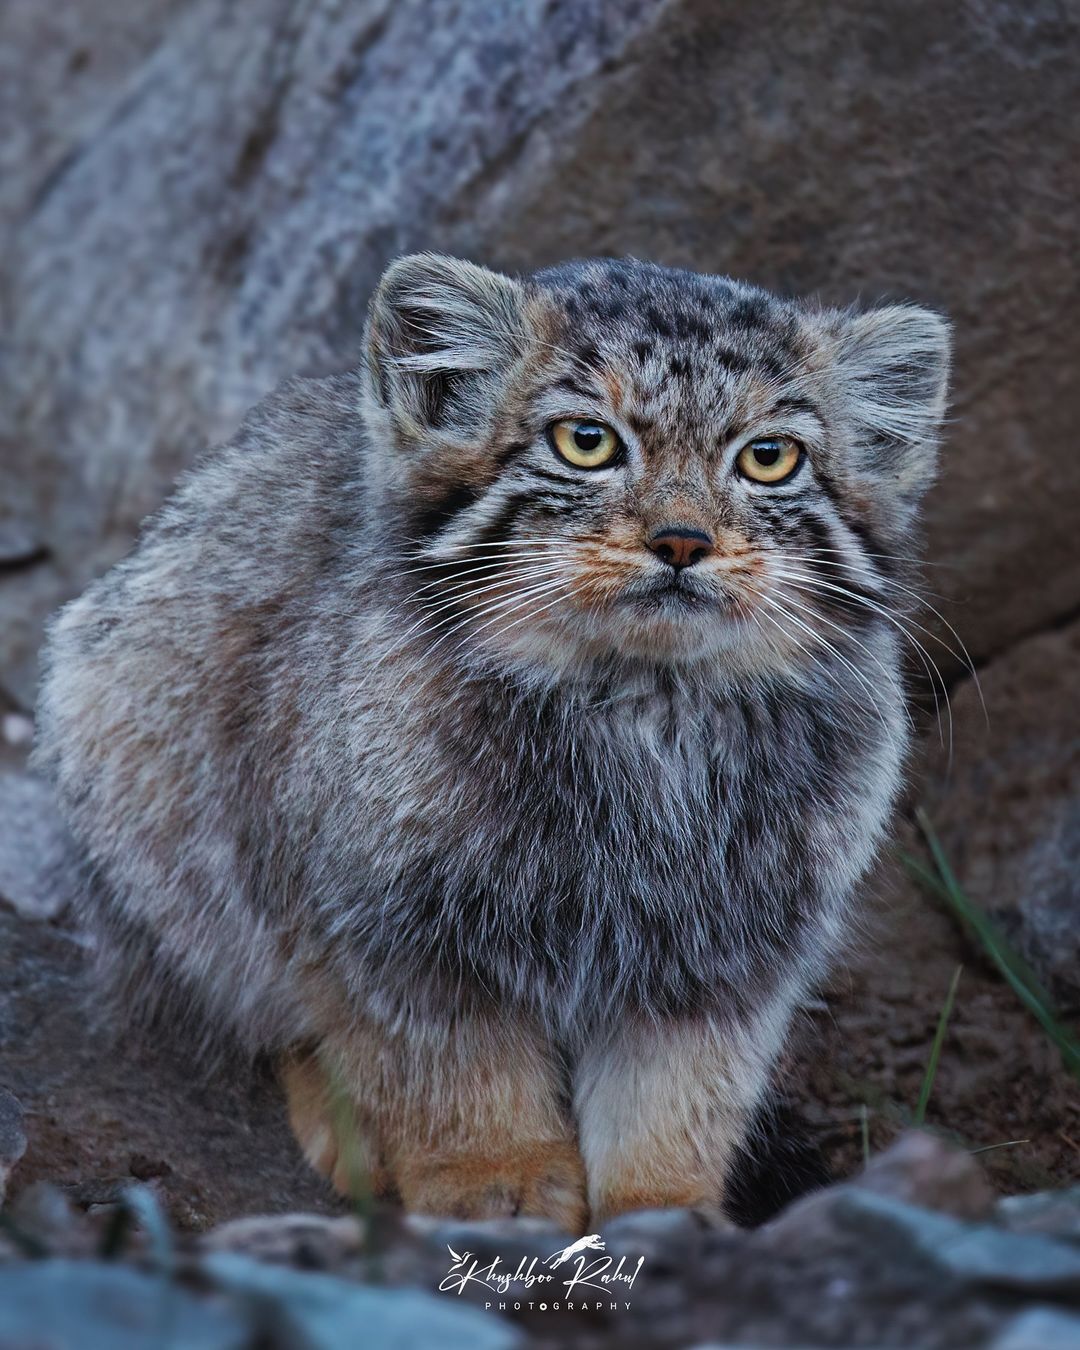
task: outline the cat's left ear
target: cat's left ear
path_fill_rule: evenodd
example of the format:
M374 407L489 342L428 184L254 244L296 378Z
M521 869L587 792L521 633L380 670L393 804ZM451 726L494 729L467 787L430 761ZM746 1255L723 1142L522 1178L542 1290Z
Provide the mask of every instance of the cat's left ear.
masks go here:
M399 434L411 441L420 441L434 432L454 436L474 435L488 425L505 389L508 371L525 349L527 337L523 287L511 278L458 259L432 254L418 254L396 260L385 272L370 305L367 333L368 364L372 395L390 417Z
M847 412L854 426L862 471L886 481L895 493L898 503L912 513L935 476L938 438L945 410L950 360L950 330L946 319L934 312L914 305L894 305L855 315L845 315L834 333L837 343L836 356Z

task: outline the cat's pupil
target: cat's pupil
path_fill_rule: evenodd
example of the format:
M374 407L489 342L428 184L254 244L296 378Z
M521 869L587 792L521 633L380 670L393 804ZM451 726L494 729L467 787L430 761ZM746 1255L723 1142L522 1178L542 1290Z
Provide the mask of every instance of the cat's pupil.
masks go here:
M596 426L582 426L575 429L574 440L577 448L585 452L596 450L600 445L603 439L603 430Z
M755 448L754 453L755 458L760 465L764 467L770 467L776 464L780 456L780 451L778 447L774 446L760 446Z

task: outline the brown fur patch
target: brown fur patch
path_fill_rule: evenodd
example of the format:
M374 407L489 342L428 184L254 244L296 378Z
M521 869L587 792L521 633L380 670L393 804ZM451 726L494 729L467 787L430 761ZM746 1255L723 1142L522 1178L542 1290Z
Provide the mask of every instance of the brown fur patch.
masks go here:
M395 1158L395 1170L402 1199L409 1211L442 1214L464 1219L479 1219L513 1214L548 1218L569 1233L583 1232L587 1217L584 1169L577 1147L566 1139L540 1140L504 1153L485 1151L468 1154L414 1153Z
M548 1218L575 1232L587 1216L584 1168L571 1121L560 1105L557 1085L542 1044L532 1042L527 1026L495 1026L476 1019L451 1044L434 1046L384 1035L370 1024L343 1024L320 1050L300 1050L282 1058L279 1068L288 1101L290 1123L308 1161L344 1193L399 1194L408 1210L475 1218L521 1213Z

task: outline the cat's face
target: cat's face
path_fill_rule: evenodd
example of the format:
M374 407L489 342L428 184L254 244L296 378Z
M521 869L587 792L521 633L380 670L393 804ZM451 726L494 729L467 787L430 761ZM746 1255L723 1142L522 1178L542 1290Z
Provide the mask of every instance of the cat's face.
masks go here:
M367 414L400 537L412 611L433 640L565 672L615 660L673 666L718 665L735 672L779 669L814 659L815 647L855 631L868 618L932 470L947 369L947 332L938 316L907 306L861 315L806 310L731 281L630 262L588 262L551 270L521 283L451 260L423 256L394 264L373 303L369 337L373 394Z

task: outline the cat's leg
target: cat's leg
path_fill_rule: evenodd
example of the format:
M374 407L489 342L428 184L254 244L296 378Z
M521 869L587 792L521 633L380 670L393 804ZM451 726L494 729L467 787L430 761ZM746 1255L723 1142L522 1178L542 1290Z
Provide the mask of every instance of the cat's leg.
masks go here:
M278 1062L278 1073L285 1092L290 1126L307 1161L340 1192L354 1198L367 1194L384 1195L391 1193L393 1188L378 1151L378 1142L370 1122L359 1113L352 1097L322 1063L316 1048L292 1051Z
M775 1005L750 1022L729 1022L702 1016L644 1021L618 1027L586 1051L576 1070L574 1098L587 1177L591 1224L596 1225L617 1214L636 1209L686 1206L721 1212L727 1174L767 1084L789 1018L788 1005Z
M343 1191L355 1190L357 1173L375 1194L397 1194L411 1211L474 1219L522 1213L550 1218L569 1232L580 1233L586 1214L584 1174L571 1116L551 1049L532 1027L508 1014L503 1020L459 1018L452 1027L416 1026L406 1034L386 1032L367 1022L325 1041L316 1053L288 1058L281 1066L293 1128L309 1161Z

